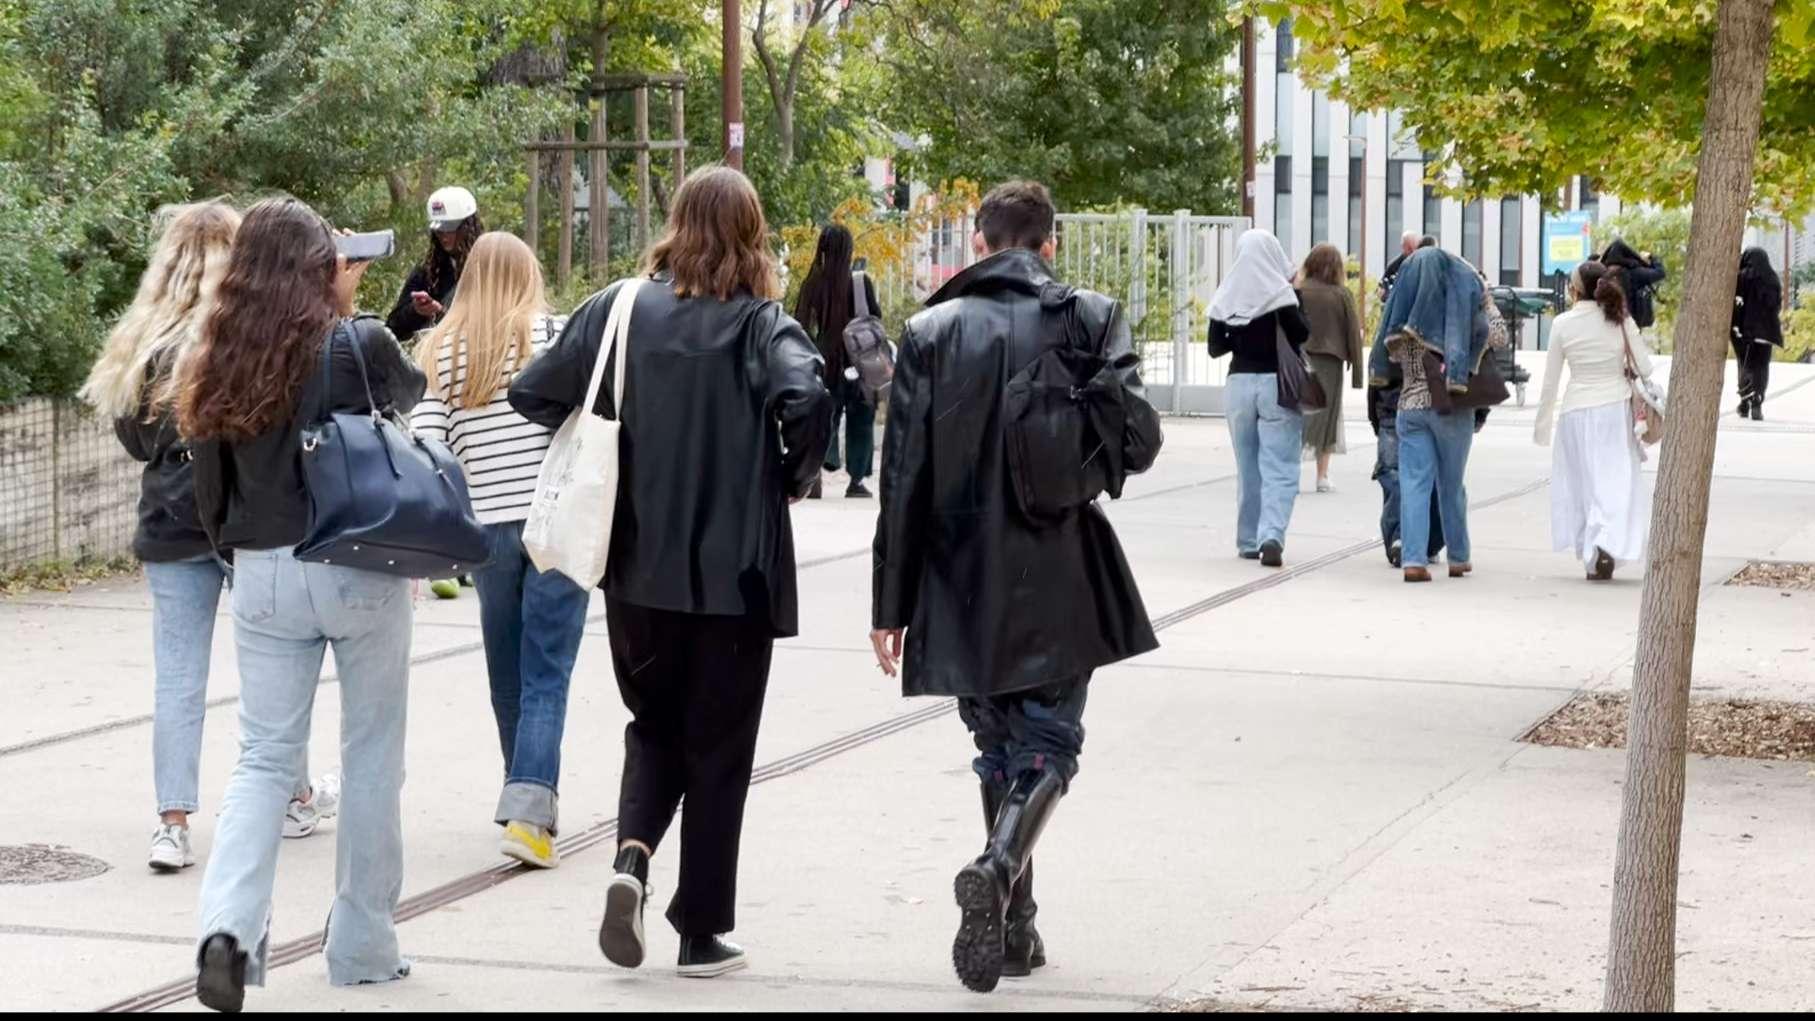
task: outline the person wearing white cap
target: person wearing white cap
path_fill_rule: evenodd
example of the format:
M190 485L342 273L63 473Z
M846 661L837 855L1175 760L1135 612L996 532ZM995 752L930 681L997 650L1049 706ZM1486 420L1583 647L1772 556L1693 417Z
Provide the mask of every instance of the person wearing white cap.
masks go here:
M435 325L451 302L469 251L484 229L479 217L476 199L470 191L461 187L444 187L434 192L427 201L429 248L421 264L412 271L386 321L391 332L406 346L419 331Z

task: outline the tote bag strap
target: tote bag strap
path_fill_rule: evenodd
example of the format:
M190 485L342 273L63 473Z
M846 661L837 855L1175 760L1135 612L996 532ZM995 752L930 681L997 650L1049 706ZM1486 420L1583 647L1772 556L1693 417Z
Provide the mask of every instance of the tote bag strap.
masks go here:
M1625 323L1622 319L1620 326L1622 336L1625 373L1628 380L1636 381L1640 378L1637 368L1636 359L1631 348L1630 337L1626 329Z
M605 367L615 351L627 352L627 337L631 307L643 282L642 278L630 278L621 282L608 313L601 336L600 348L591 374L583 406L590 414L596 403L603 381ZM617 419L622 420L621 405L625 374L625 356L616 358L613 392L613 412Z

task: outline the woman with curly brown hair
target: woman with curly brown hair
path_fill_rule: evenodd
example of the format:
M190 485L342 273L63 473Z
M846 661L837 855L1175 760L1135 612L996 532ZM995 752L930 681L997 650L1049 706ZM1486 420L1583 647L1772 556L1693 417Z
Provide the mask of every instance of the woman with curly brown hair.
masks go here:
M231 606L241 677L241 755L227 789L201 895L198 997L213 1010L239 1011L247 982L262 986L268 964L273 887L285 812L309 739L311 711L325 651L332 645L339 679L343 776L336 887L324 948L330 982L343 985L393 980L408 973L391 920L403 881L399 815L412 610L409 580L335 564L301 562L292 550L304 537L311 509L302 471L302 429L324 413L406 413L423 395L425 379L375 316L348 317L365 266L337 254L332 230L308 205L284 197L256 203L241 224L213 309L178 377L177 424L194 449L197 504L201 524L215 547L236 554Z

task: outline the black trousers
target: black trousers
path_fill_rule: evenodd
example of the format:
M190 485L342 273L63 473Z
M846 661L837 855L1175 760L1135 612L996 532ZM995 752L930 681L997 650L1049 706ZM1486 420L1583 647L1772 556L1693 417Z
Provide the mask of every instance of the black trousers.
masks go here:
M650 609L608 598L606 602L610 644L621 697L634 718L626 727L618 837L658 848L684 796L679 884L667 912L668 921L684 936L715 935L734 930L737 868L743 818L774 642L767 621L753 617L708 616Z
M1738 393L1742 406L1756 406L1761 407L1767 391L1770 368L1774 351L1773 345L1735 338L1731 341L1735 354L1738 370Z

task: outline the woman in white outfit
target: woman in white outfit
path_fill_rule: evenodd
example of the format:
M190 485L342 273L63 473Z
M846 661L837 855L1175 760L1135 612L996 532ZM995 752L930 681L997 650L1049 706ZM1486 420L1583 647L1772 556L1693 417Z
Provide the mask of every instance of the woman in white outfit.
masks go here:
M1617 561L1635 562L1644 559L1652 498L1641 469L1643 457L1634 429L1628 368L1647 379L1652 371L1652 357L1628 311L1621 270L1590 261L1577 268L1570 284L1575 304L1555 320L1533 439L1543 446L1555 443L1551 485L1553 548L1581 556L1589 581L1610 581ZM1569 384L1558 402L1559 385L1565 365L1569 368Z

